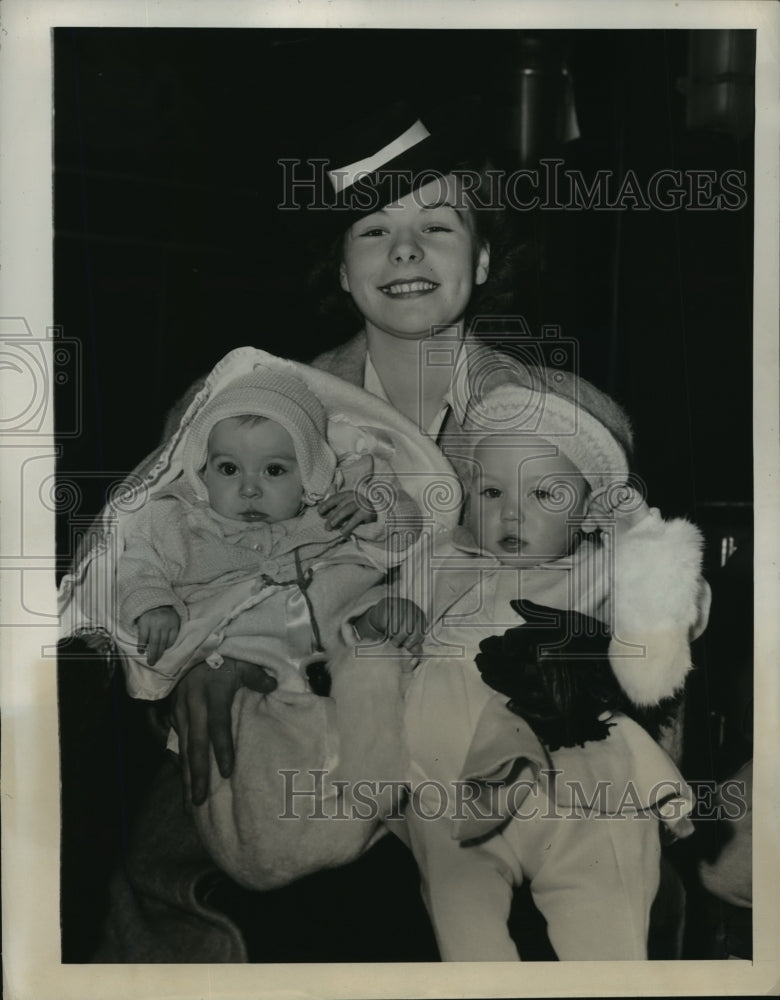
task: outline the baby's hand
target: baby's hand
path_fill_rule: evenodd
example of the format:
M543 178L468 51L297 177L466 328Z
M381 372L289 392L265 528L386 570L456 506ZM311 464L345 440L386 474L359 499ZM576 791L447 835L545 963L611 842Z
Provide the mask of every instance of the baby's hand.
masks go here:
M162 606L142 613L137 619L138 635L138 645L137 650L139 654L147 650L147 664L152 667L160 658L166 649L173 645L178 635L180 624L179 616L172 606Z
M375 511L367 508L365 498L359 503L353 490L346 490L334 494L324 499L318 506L319 513L324 516L328 515L326 519L326 526L330 531L338 527L343 535L349 535L360 523L371 523L377 521L377 515Z
M414 602L404 599L389 597L383 599L365 612L354 623L354 628L361 639L387 639L395 646L404 648L417 655L421 650L421 645L427 629L427 623L424 613Z

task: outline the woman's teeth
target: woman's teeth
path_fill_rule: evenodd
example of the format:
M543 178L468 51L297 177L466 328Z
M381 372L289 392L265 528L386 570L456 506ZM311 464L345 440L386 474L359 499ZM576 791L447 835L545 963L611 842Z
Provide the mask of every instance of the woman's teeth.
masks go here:
M437 283L425 280L415 280L406 282L397 282L385 286L381 286L380 290L384 293L392 296L423 292L433 291L438 287Z

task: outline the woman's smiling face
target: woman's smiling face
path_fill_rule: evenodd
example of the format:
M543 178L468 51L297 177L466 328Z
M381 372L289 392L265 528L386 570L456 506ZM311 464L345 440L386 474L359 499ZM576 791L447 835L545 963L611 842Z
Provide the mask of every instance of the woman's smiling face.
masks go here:
M489 251L487 247L477 248L471 211L465 204L456 177L450 175L433 181L383 209L361 219L350 228L345 236L340 276L341 287L350 294L366 321L366 326L402 339L419 339L431 335L431 327L452 324L461 319L470 299L473 286L485 282L488 273Z

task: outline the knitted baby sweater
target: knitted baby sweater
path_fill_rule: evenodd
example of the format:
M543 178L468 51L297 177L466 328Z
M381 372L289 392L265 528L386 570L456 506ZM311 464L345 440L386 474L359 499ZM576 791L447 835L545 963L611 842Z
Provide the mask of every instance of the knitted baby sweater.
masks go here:
M342 618L364 592L379 583L391 563L404 554L396 549L392 558L386 543L387 523L382 511L373 523L360 525L349 537L325 527L324 519L312 506L295 518L271 524L246 525L223 518L193 496L190 486L179 482L149 501L133 516L117 572L118 611L126 645L128 690L133 697L153 700L165 697L189 668L216 653L269 667L281 685L293 690L307 691L303 670L308 659L334 641ZM151 668L131 645L138 616L161 605L175 608L182 626L175 642ZM365 472L370 459L356 463Z

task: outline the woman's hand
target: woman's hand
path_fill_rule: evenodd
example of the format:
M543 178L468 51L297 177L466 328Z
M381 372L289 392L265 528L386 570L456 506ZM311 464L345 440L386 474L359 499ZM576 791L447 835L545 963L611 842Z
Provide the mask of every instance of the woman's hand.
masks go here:
M321 515L326 517L326 527L330 530L339 528L342 534L347 535L354 531L361 523L374 523L377 519L377 513L367 507L365 499L358 501L354 492L350 490L345 490L328 497L319 503L318 510Z
M193 805L201 805L206 799L209 789L210 756L209 751L212 745L220 775L226 779L232 774L234 759L231 720L231 708L235 693L241 686L266 694L277 687L277 680L263 667L225 657L221 666L216 670L202 662L193 667L176 686L171 697L172 712L180 743L180 753L184 767L185 785L190 793Z

